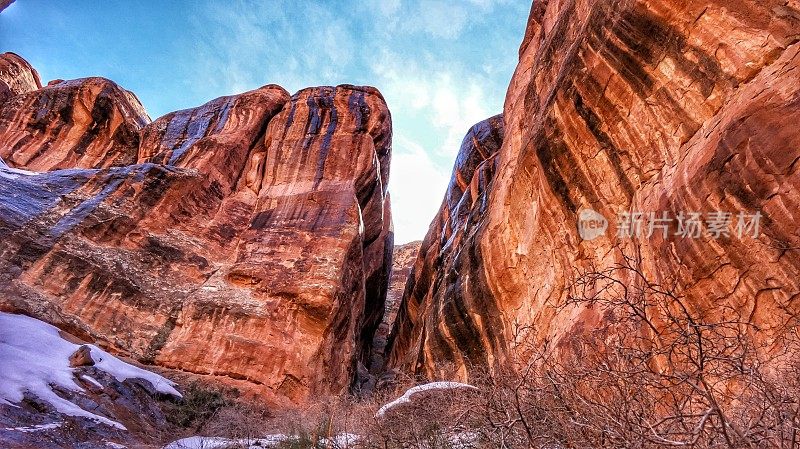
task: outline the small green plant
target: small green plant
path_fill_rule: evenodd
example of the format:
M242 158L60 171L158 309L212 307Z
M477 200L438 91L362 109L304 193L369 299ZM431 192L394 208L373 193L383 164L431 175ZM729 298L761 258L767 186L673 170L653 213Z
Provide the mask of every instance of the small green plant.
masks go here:
M181 401L170 406L167 415L167 420L173 424L185 428L192 428L199 429L222 408L231 404L231 400L227 398L225 394L219 390L208 388L197 382L193 382L185 391Z

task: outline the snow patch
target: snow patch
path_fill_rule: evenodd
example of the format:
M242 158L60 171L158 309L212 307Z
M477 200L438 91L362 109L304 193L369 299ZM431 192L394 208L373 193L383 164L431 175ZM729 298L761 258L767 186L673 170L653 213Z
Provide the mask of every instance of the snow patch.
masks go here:
M226 449L230 447L242 447L250 449L260 449L272 447L276 447L281 444L292 440L293 436L288 436L284 434L273 434L261 438L247 439L232 439L217 437L194 436L178 440L167 445L162 449ZM320 446L332 449L346 449L354 447L360 436L348 433L342 433L327 439L322 439L318 442Z
M38 432L39 431L50 430L58 428L63 425L63 422L56 422L52 423L30 426L24 427L17 427L1 429L0 430L9 431L14 431L26 433Z
M412 396L426 391L443 390L462 389L477 390L477 388L471 385L457 382L434 382L426 384L420 385L408 389L402 396L395 400L382 406L377 412L376 417L383 417L387 411L400 405L410 403Z
M320 441L321 445L327 448L328 447L334 449L345 449L354 447L360 439L361 437L357 435L349 433L341 433L337 435L330 438L331 439L325 438Z
M265 437L256 439L232 439L217 437L194 436L175 441L167 445L162 449L224 449L232 446L253 448L255 449L275 446L290 439L290 436L282 435L269 435Z
M478 443L480 439L480 434L474 432L470 432L467 431L463 432L459 432L448 436L448 440L451 447L455 449L460 448L471 448L478 447Z
M104 389L103 385L98 381L92 377L87 375L81 375L80 377L87 382L92 384L96 386L101 389Z
M106 441L105 444L106 446L111 448L114 449L128 449L127 446L118 443Z
M0 403L16 406L23 400L26 392L50 404L60 413L71 416L84 417L124 430L124 426L117 422L85 410L52 391L54 387L77 392L85 392L75 381L75 369L69 366L69 357L81 346L65 340L61 337L57 328L41 321L25 316L0 312L0 358L3 362L0 366ZM172 382L154 373L130 365L114 357L96 346L88 345L97 368L107 372L120 381L131 378L138 378L148 380L158 392L180 397ZM92 383L98 383L94 378Z
M134 366L124 362L99 348L93 345L87 345L91 348L92 359L96 362L94 366L112 375L117 380L121 382L127 379L142 379L148 381L159 393L173 396L179 398L183 397L174 387L176 384L157 374Z

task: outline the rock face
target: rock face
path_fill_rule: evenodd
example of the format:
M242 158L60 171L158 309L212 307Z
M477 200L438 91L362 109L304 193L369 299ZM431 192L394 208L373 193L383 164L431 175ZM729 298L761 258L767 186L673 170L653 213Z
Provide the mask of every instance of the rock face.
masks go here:
M406 244L395 246L393 254L393 267L390 279L386 302L386 311L381 326L381 330L388 336L389 331L395 320L401 304L406 285L419 254L422 243L421 241L414 241Z
M9 165L37 171L47 171L66 168L101 168L134 164L137 159L139 139L138 131L150 120L136 97L109 80L101 78L87 78L58 83L36 90L23 91L6 100L0 111L0 155Z
M350 86L310 88L291 96L273 84L235 96L219 98L197 108L171 113L150 123L135 97L109 80L92 78L64 82L12 97L0 110L0 146L10 168L0 168L0 308L31 314L112 349L164 367L236 381L267 394L300 401L312 394L339 393L352 383L359 363L366 364L372 337L382 317L390 267L393 234L387 188L391 142L391 117L381 94L373 88Z
M413 353L414 360L423 352L433 353L435 358L450 359L451 349L435 343L443 334L449 334L449 329L459 328L459 334L454 334L451 341L470 357L480 360L480 337L471 329L470 312L492 304L482 302L487 284L477 266L473 266L476 257L469 254L475 247L476 234L489 201L487 197L495 172L496 156L503 142L504 127L502 114L474 125L463 140L444 200L419 251L419 255L408 277L388 346L394 350L388 366L414 370L414 366L403 366L406 352ZM497 319L496 310L481 310L486 318ZM500 325L495 323L488 327L488 332ZM502 345L503 341L493 341L497 345ZM493 335L496 340L503 335ZM447 350L445 355L438 350Z
M468 205L450 202L450 193L425 241L394 329L391 364L431 377L446 375L468 378L467 363L491 364L505 359L517 329L528 329L536 344L566 345L572 336L609 325L602 310L579 306L560 309L578 272L592 266L603 270L631 256L647 278L660 283L672 283L692 308L722 314L733 311L758 326L765 342L779 335L797 313L800 272L800 236L794 224L800 213L800 132L794 124L800 116L800 35L800 5L796 1L755 3L735 0L717 2L638 0L627 2L583 1L534 1L517 68L505 99L503 145L493 158L494 174L483 185L473 174ZM759 236L681 237L659 233L631 238L618 237L617 214L636 211L661 213L700 212L707 226L709 212L732 212L734 228L738 212L762 214ZM594 209L612 222L607 234L593 240L582 240L577 224L581 209ZM466 226L463 236L452 239L441 224L453 221ZM457 165L455 179L463 178ZM668 231L676 233L675 221Z

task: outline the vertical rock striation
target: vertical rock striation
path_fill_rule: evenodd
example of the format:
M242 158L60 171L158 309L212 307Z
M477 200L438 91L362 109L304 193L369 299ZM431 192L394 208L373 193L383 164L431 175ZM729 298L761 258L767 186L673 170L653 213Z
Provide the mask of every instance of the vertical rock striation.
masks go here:
M310 88L291 96L274 84L242 94L219 98L197 108L171 113L151 123L134 97L108 80L92 78L64 82L15 96L0 109L0 145L11 167L0 168L0 308L28 313L146 362L242 385L277 398L302 401L313 394L338 393L352 385L359 362L365 365L374 332L382 318L391 260L392 236L388 183L392 120L381 94L373 88L350 86Z
M488 364L498 346L503 347L502 334L491 334L496 327L502 329L502 323L494 322L487 329L487 338L479 334L471 317L479 309L487 320L497 320L497 310L486 310L493 304L484 300L487 294L485 280L475 264L480 256L472 252L479 237L481 219L486 212L488 196L495 172L496 155L503 142L504 128L502 115L497 115L473 126L464 138L457 157L445 198L419 250L419 256L409 275L388 345L392 352L388 366L418 373L427 356L460 369L466 368L465 357Z
M676 283L676 289L696 311L721 315L732 311L758 326L766 342L792 327L800 291L800 236L794 224L800 212L799 179L800 133L794 123L800 115L800 34L800 5L793 1L753 2L733 0L715 2L642 0L612 2L577 0L564 2L535 1L504 107L505 138L494 159L495 175L470 227L472 239L463 246L421 251L420 272L409 286L395 330L391 361L431 377L445 374L467 376L466 363L490 364L502 359L515 338L514 329L529 329L534 342L565 346L575 334L610 326L602 310L577 306L560 309L579 270L591 267L605 269L631 256L647 278L658 283ZM616 237L618 213L629 211L678 213L725 211L735 213L762 213L759 237L662 238L661 233L630 239ZM576 227L581 209L593 209L612 221L608 234L596 240L582 240ZM439 240L441 222L457 210L449 205L441 212L425 241ZM444 263L440 272L431 267L448 258L463 261L454 276ZM448 293L438 299L427 294L429 284Z
M392 263L392 269L386 299L385 308L381 322L374 336L372 344L372 354L368 368L371 375L375 378L385 373L385 353L389 335L398 314L407 282L418 256L422 241L416 241L395 246L393 250Z

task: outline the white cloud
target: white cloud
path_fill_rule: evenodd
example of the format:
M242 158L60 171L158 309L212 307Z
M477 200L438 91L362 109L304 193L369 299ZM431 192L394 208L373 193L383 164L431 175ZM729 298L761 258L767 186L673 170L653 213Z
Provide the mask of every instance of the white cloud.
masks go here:
M385 97L393 116L394 144L390 185L397 242L404 242L423 238L442 201L456 155L465 134L472 125L502 111L505 81L498 82L498 74L511 75L516 56L517 35L509 51L495 41L469 34L473 26L483 26L493 8L510 0L390 0L378 3L360 0L347 10L334 10L314 4L277 8L249 0L235 0L232 5L206 7L198 27L201 36L195 56L209 86L224 87L224 93L235 93L271 82L281 84L291 92L307 86L344 83L366 83L377 87ZM477 50L469 43L478 40L487 48ZM486 54L480 59L475 59L475 54Z
M199 8L194 20L193 51L185 55L198 65L200 82L191 87L203 91L212 89L223 94L239 93L269 83L278 83L291 92L310 86L348 82L348 71L354 64L356 57L357 38L349 27L348 17L337 14L329 8L314 4L300 4L291 7L283 1L261 2L250 0L237 0L222 5L210 2ZM302 17L302 26L298 26L298 16Z
M392 161L390 186L395 234L395 244L401 244L416 240L421 240L427 233L430 224L438 211L443 199L450 177L450 170L445 170L435 164L421 146L410 140L402 138L395 138Z
M409 23L417 26L423 31L435 37L446 39L455 39L460 35L467 24L469 18L467 10L460 5L454 2L448 2L437 0L422 0L419 5L419 9L416 15L415 20Z
M386 16L390 16L396 14L399 10L401 6L401 0L384 0L378 2L379 4L378 8L381 13Z
M436 94L433 101L433 124L445 133L443 145L438 149L439 155L454 157L457 153L464 136L471 126L498 112L491 112L486 109L486 105L490 103L479 84L473 81L465 81L461 83L455 83L450 75L444 73L435 85Z
M423 238L443 199L451 174L454 161L464 137L471 126L501 111L503 98L489 98L483 86L488 84L481 73L469 73L456 66L432 65L423 66L416 61L385 51L371 66L376 81L393 113L394 131L394 145L390 185L397 243L402 243Z
M434 148L425 148L435 155L452 160L457 153L464 136L471 126L499 112L502 104L502 98L488 98L482 86L487 83L480 73L470 74L443 67L429 67L424 69L414 62L406 60L394 54L384 52L383 57L371 66L380 87L395 115L396 121L401 122L406 114L424 119L431 126L426 132L435 132L439 137L439 145Z

